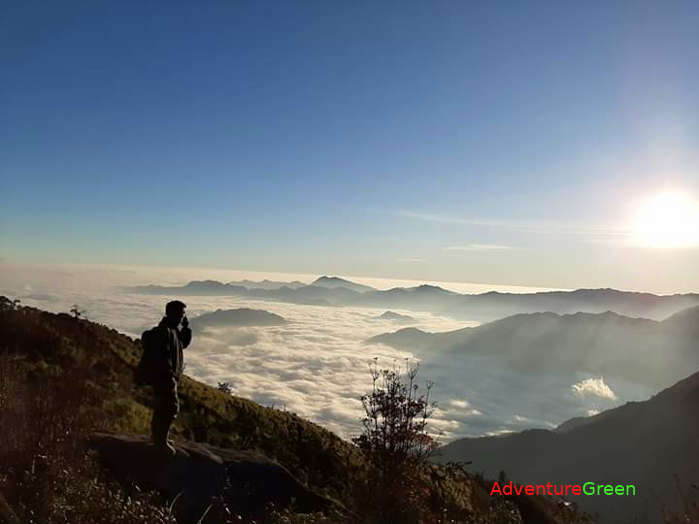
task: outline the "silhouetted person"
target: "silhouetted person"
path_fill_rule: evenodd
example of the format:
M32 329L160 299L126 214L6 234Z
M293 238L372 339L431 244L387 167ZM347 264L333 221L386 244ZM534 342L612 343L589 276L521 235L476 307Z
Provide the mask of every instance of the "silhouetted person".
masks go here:
M191 343L192 333L185 312L186 305L182 301L174 300L166 304L166 314L162 319L157 327L152 330L152 344L154 349L153 368L151 383L154 389L154 409L151 424L151 437L154 444L171 455L175 455L175 449L168 439L170 428L179 411L179 401L177 391L177 386L183 370L183 350ZM183 329L177 329L181 322Z

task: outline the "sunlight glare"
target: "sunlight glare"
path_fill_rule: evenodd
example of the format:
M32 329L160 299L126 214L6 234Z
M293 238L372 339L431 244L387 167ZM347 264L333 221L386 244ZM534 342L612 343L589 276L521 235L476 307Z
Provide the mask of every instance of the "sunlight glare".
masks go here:
M699 246L699 203L684 192L664 192L656 195L647 200L639 207L633 229L636 243L645 247L658 248L677 248Z

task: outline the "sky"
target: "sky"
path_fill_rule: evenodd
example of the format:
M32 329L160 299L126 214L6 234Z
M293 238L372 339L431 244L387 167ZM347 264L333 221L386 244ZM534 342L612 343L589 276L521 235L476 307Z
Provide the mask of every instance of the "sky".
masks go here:
M558 288L602 287L670 293L699 290L699 33L699 5L695 2L289 2L8 2L0 4L0 258L9 262L149 265L519 285Z

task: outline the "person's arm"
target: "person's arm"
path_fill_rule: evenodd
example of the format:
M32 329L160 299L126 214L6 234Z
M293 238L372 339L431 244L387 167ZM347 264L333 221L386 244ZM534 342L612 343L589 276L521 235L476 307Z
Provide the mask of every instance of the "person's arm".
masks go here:
M172 359L169 329L165 328L159 328L157 334L157 347L159 348L157 365L158 375L163 378L172 376L174 373L174 364Z
M189 323L187 317L185 316L182 322L182 328L178 331L180 341L184 350L191 342L192 334L191 328L189 328Z

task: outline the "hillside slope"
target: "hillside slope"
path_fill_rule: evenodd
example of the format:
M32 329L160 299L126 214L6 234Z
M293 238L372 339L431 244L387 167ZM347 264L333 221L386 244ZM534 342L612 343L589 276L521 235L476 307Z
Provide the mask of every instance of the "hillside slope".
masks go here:
M504 469L508 478L521 483L575 483L594 482L614 484L635 484L638 492L636 497L581 496L577 500L583 510L601 513L603 522L660 522L663 505L678 509L682 505L673 477L677 474L681 485L687 487L699 479L699 373L695 373L646 401L629 403L591 417L574 419L562 424L555 430L529 430L504 436L457 440L441 448L439 461L470 460L475 470L492 477Z
M0 311L0 340L4 349L21 354L34 377L60 376L65 368L83 367L102 403L90 407L104 422L107 429L117 432L149 434L151 388L135 386L133 372L142 351L140 342L103 325L62 314L56 314L25 307L15 311ZM291 413L265 407L246 399L228 395L185 375L180 382L181 411L173 428L173 435L226 448L255 449L283 463L301 479L336 496L347 488L349 464L360 464L359 455L351 445L330 432Z

